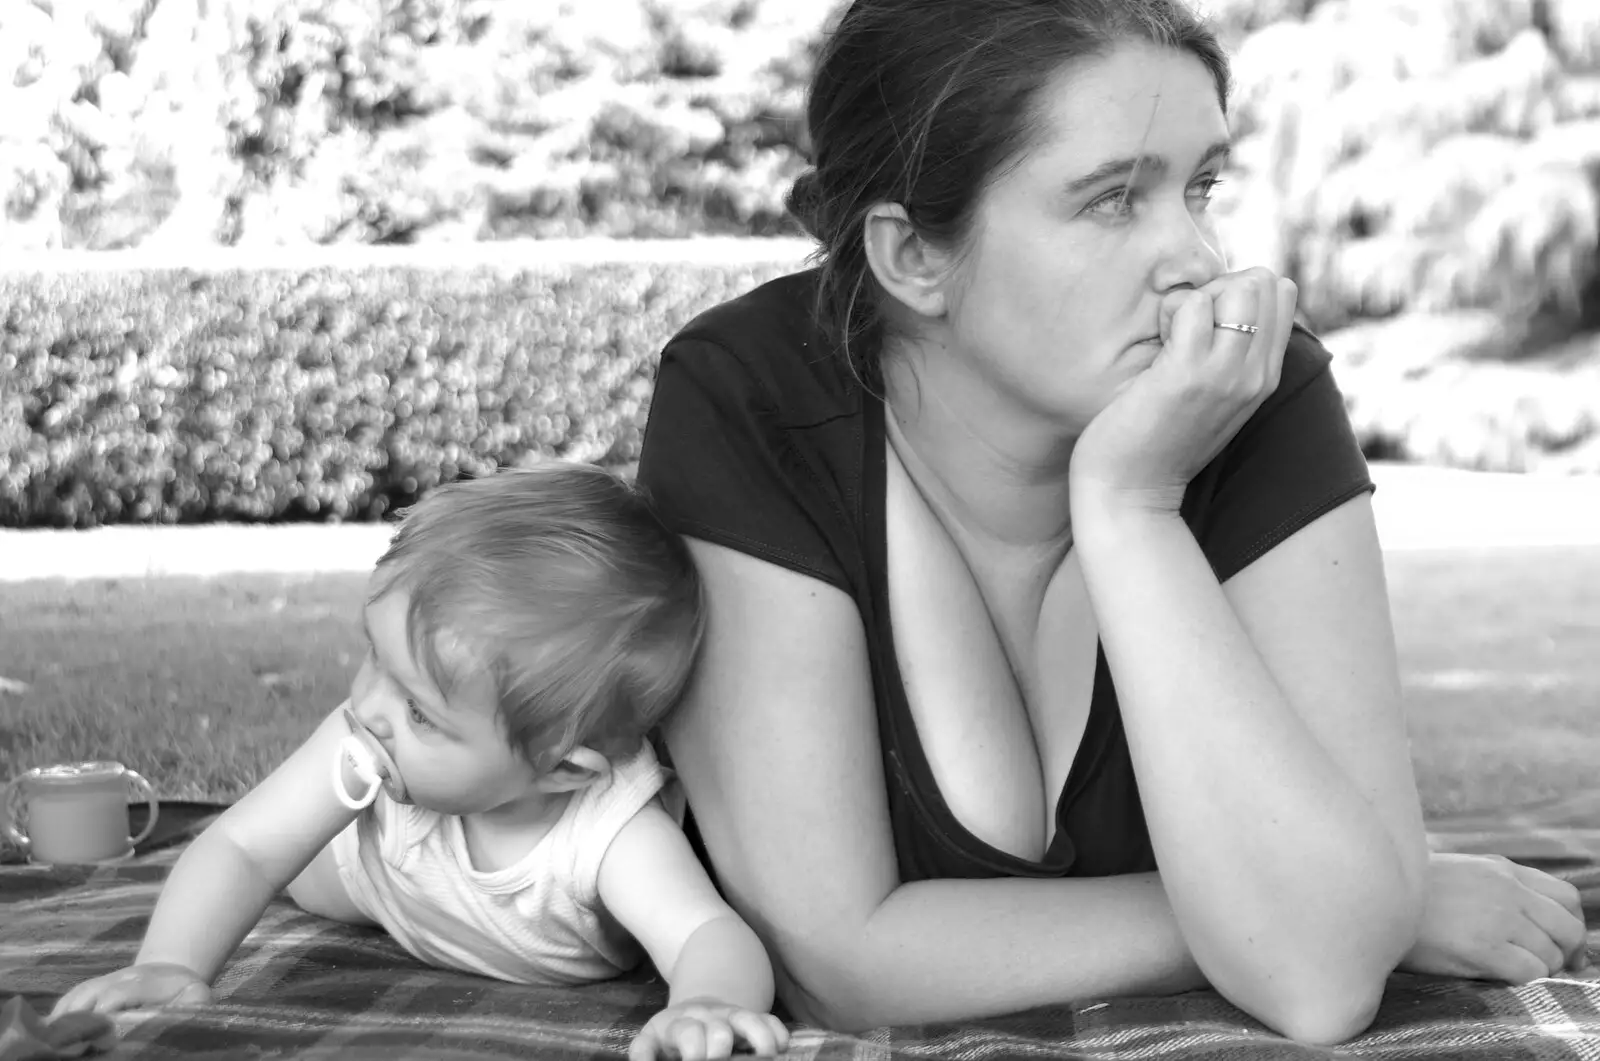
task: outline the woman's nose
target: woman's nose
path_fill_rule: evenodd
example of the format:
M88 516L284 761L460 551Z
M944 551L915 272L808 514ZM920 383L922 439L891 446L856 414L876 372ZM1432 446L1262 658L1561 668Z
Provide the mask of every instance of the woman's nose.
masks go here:
M1176 228L1157 268L1155 279L1157 289L1164 292L1183 287L1199 288L1226 272L1226 264L1210 226L1189 214L1174 223Z

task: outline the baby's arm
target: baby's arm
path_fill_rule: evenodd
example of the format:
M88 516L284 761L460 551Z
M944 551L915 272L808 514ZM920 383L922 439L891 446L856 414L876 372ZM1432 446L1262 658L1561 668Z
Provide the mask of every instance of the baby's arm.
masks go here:
M331 772L340 740L349 732L339 712L335 710L287 760L197 837L176 863L162 889L134 965L73 987L57 1004L53 1013L81 1010L109 1011L170 1003L208 1001L210 984L273 899L357 814L339 803L332 790Z
M666 1052L714 1059L730 1056L736 1037L758 1054L775 1054L787 1047L787 1030L770 1012L774 994L772 967L757 934L725 903L694 854L680 827L657 802L650 802L617 834L602 861L599 874L600 897L610 914L639 941L670 985L668 1007L649 1021L630 1048L631 1061L644 1061Z

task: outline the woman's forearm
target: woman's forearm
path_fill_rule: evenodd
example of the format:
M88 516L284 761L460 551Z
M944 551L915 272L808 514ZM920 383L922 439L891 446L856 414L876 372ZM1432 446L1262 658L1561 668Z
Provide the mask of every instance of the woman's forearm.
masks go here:
M1205 986L1175 921L1156 873L1115 877L1054 879L939 879L900 885L880 904L864 926L850 929L848 940L792 937L778 940L789 963L782 998L801 1018L846 1031L885 1025L980 1018L1090 997L1171 993Z
M1419 911L1398 845L1378 813L1297 715L1252 643L1190 531L1179 516L1087 504L1074 507L1074 537L1117 691L1133 760L1141 785L1144 812L1176 918L1206 977L1236 1003L1273 1024L1307 998L1353 999L1370 1011L1388 973L1410 945Z

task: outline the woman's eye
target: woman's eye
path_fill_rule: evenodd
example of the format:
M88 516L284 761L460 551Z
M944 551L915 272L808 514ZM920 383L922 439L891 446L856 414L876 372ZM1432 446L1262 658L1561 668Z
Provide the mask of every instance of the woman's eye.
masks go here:
M432 721L417 706L413 699L407 698L405 702L411 722L419 727L434 728Z
M1133 213L1139 197L1135 189L1125 186L1103 196L1090 204L1088 210L1113 218L1124 219ZM1207 203L1211 200L1214 189L1224 181L1220 177L1208 176L1196 180L1189 187L1189 197Z

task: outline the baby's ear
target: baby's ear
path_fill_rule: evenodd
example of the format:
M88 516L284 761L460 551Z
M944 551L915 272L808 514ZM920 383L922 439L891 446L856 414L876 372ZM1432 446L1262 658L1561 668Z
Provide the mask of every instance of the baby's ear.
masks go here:
M553 769L539 778L538 784L541 789L548 792L572 791L584 788L606 777L610 772L610 763L604 756L592 749L582 746L576 746Z

